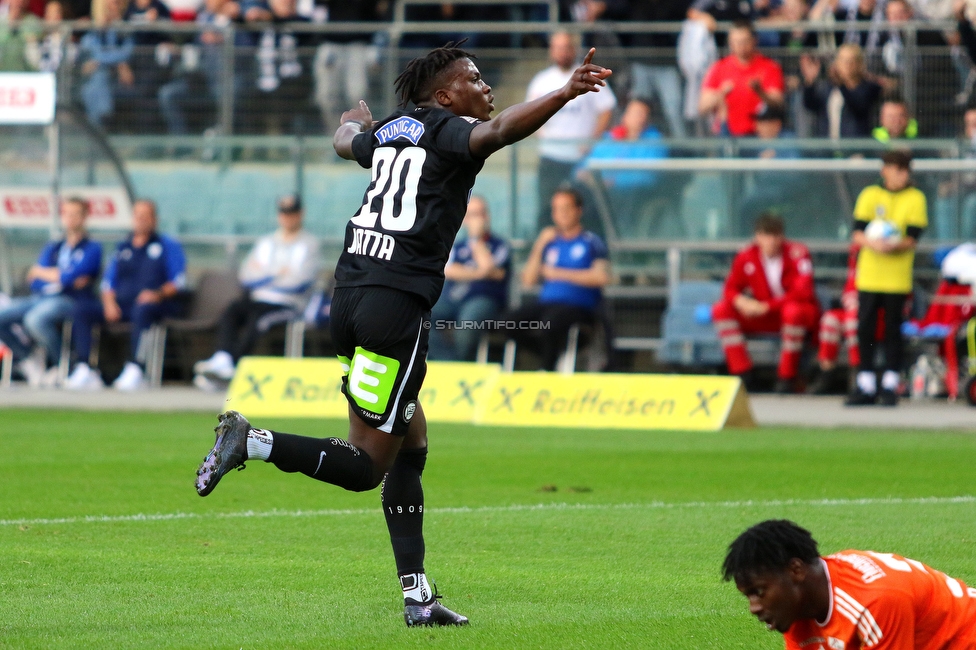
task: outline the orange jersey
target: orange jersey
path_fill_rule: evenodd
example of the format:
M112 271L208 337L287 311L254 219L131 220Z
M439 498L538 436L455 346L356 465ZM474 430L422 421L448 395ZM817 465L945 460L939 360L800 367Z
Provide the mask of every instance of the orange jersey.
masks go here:
M976 650L976 590L919 562L892 554L847 550L822 559L828 573L831 599L827 621L823 625L811 619L797 620L784 635L787 650L857 650L864 648L879 650Z

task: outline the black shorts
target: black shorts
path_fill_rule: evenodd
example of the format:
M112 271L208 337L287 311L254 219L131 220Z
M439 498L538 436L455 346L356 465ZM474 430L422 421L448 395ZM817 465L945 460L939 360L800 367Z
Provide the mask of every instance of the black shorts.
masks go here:
M339 360L343 367L342 390L352 408L365 423L379 430L399 436L405 435L417 407L417 399L425 376L430 320L430 312L417 295L380 286L341 287L335 290L331 308L331 332Z

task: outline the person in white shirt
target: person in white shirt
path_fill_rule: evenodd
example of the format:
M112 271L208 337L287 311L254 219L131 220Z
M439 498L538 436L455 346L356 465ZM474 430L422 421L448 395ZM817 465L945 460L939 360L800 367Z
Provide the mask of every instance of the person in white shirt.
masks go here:
M275 325L288 322L304 311L320 269L319 245L317 239L302 228L303 214L300 197L292 195L282 197L278 204L278 230L259 239L240 268L239 279L248 293L228 307L220 320L217 350L211 357L194 365L194 384L206 390L215 389L232 378L237 361L252 350L259 336Z
M575 167L587 154L590 141L600 138L608 128L617 100L608 85L599 93L590 93L578 96L563 107L538 131L539 143L539 170L538 174L539 204L537 226L548 222L551 198L560 185L571 178ZM578 37L566 32L556 32L550 38L549 55L553 65L536 74L528 86L527 101L532 101L564 86L570 79L577 64Z

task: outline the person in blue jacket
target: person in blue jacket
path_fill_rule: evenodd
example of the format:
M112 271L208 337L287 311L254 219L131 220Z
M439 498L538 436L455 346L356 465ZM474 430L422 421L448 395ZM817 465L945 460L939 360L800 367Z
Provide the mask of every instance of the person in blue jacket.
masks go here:
M157 232L156 206L151 200L142 199L133 204L133 226L131 234L117 245L101 284L101 300L93 298L76 301L73 316L73 342L78 362L67 381L66 388L74 390L98 389L104 386L99 373L88 365L92 342L92 327L100 323L131 322L130 353L122 372L112 385L119 390L137 390L146 387L144 371L145 352L139 348L145 332L163 318L178 315L178 302L174 299L186 286L186 258L182 246L174 239Z
M661 172L644 169L625 170L601 170L598 179L604 185L618 236L622 238L635 238L652 234L656 222L644 214L646 206L655 199L677 190L679 194L683 185L674 183L674 177L662 178ZM648 101L640 98L633 98L628 101L619 124L608 131L603 138L596 142L578 172L578 176L584 176L585 162L604 159L621 160L660 160L668 157L669 151L663 143L660 131L651 124L651 108Z
M573 324L597 322L603 289L611 280L607 246L597 235L584 229L582 224L583 206L582 197L575 189L564 187L556 191L551 200L553 226L542 229L534 244L523 271L522 283L525 290L542 283L537 303L524 305L506 316L504 326L516 342L538 352L542 361L542 369L553 370L567 343L568 333Z
M53 383L54 373L48 373L48 367L55 368L60 356L62 323L70 318L76 300L94 297L94 287L101 270L102 254L101 244L90 240L85 227L89 206L83 198L69 198L61 203L60 216L65 238L47 243L26 275L30 288L30 296L15 298L0 314L0 340L11 349L18 370L32 387L37 387L46 381ZM30 353L36 344L44 351L43 361Z

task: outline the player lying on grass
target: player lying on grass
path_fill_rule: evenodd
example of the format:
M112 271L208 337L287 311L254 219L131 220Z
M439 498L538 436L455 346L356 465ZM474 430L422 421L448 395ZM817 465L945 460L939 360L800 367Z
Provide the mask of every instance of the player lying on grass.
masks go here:
M868 551L846 550L821 558L816 542L808 531L787 520L767 520L748 529L731 544L723 566L724 580L734 580L738 589L749 599L749 611L770 629L783 633L787 650L853 650L865 647L877 650L976 650L976 590L919 562L893 554Z
M195 487L202 497L210 493L224 474L250 459L270 462L285 472L297 472L354 491L372 490L384 481L381 497L405 602L406 625L466 624L468 620L439 604L424 573L423 496L421 477L427 457L427 426L418 396L425 375L430 310L442 290L445 264L478 172L490 154L533 133L563 106L581 94L598 91L612 71L591 63L593 48L563 88L535 100L516 105L491 118L493 96L469 54L450 43L410 62L395 82L402 109L375 123L365 102L343 115L333 141L338 154L372 170L372 179L359 212L347 223L344 248L337 265L330 329L343 367L342 389L349 403L349 440L334 438L317 439L252 428L245 418L232 410L220 416L216 444L199 469Z

